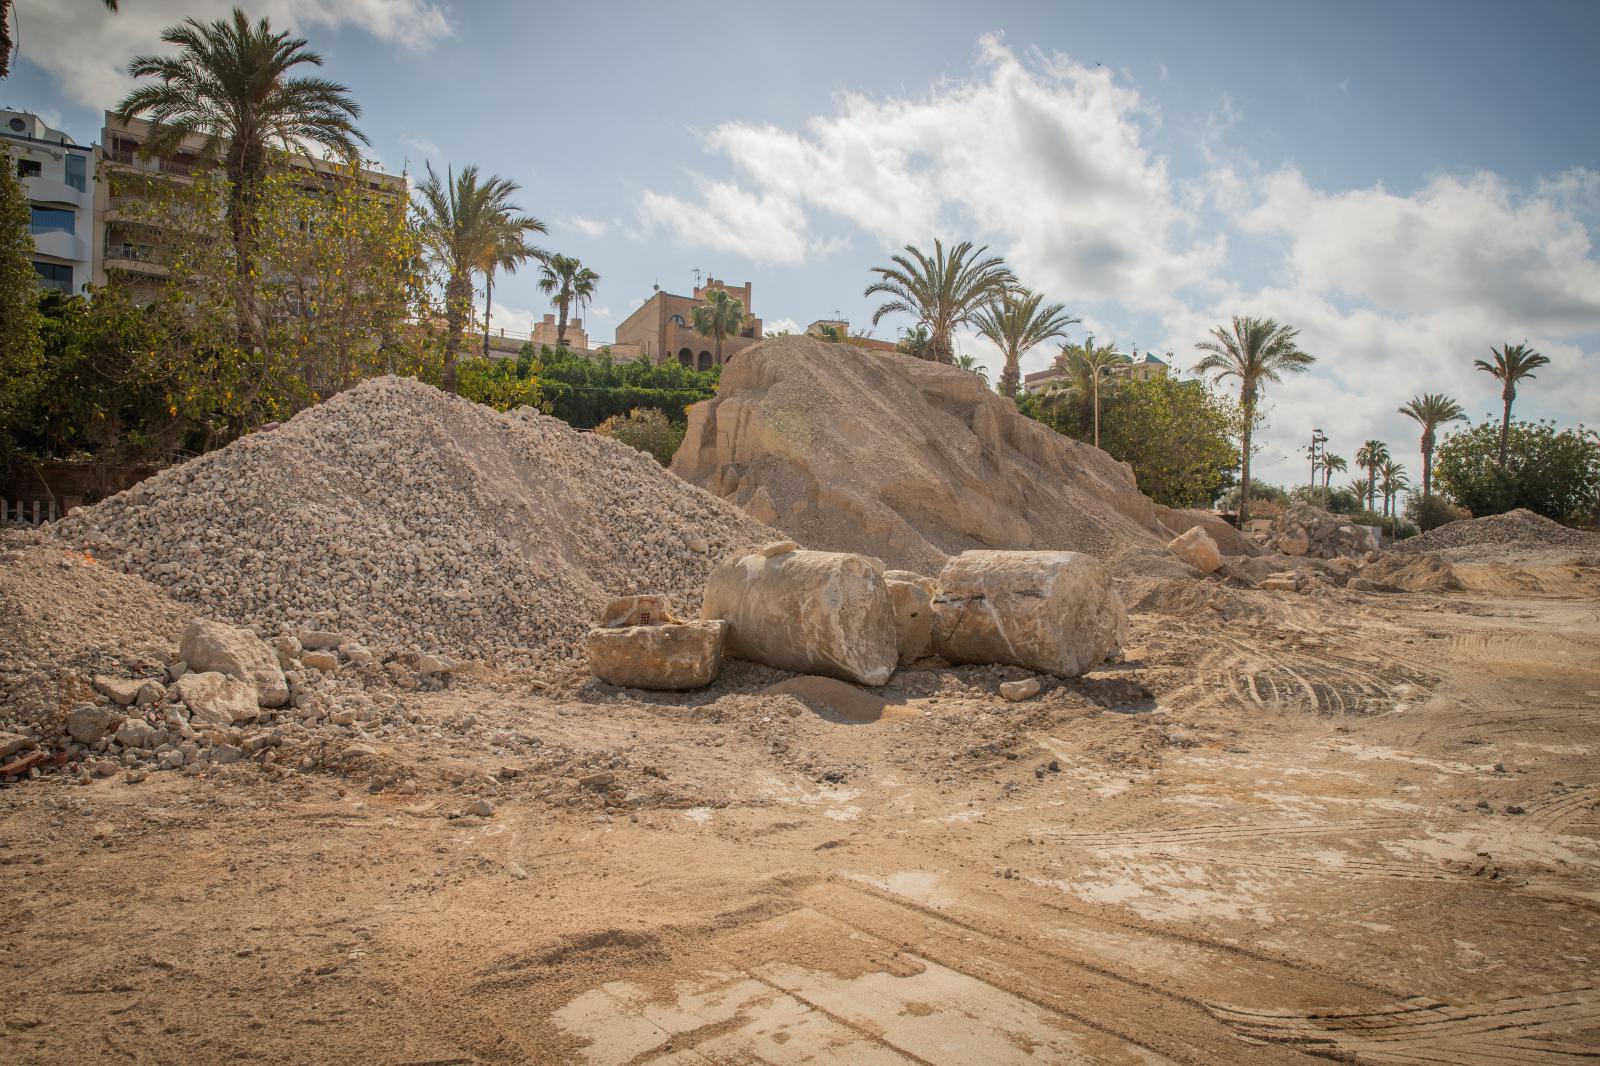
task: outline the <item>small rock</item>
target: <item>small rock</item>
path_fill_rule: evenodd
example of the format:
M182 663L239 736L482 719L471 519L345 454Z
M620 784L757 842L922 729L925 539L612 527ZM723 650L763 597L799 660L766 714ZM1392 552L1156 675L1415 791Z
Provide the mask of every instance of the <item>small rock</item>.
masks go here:
M138 718L129 718L122 723L115 733L115 739L123 748L140 749L152 747L157 731L150 723Z
M453 673L457 665L454 661L446 657L429 654L419 655L416 661L416 671L419 675L430 676L447 675Z
M481 797L475 800L468 808L466 813L484 818L491 817L495 812L496 808L490 801Z
M92 688L111 699L119 705L126 706L134 703L138 696L143 683L139 680L132 680L103 675L92 677Z
M124 780L130 784L137 784L145 781L148 776L148 771L141 767L135 767L126 771L124 775Z
M79 743L89 745L97 743L109 734L121 717L108 708L90 704L76 706L65 715L65 723L68 733Z
M24 735L11 732L0 732L0 759L6 758L24 749L35 749L39 746L35 741Z
M1038 694L1041 688L1040 681L1035 677L1015 681L1005 682L1000 685L999 690L1002 697L1011 702L1017 702L1028 699Z
M301 630L298 635L299 642L305 650L312 651L335 650L343 644L350 643L347 635L328 631L308 630Z

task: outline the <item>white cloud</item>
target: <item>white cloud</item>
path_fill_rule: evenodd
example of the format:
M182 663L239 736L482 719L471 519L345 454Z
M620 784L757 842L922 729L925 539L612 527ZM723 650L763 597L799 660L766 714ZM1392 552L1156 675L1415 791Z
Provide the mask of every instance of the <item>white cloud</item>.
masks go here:
M764 333L768 335L784 332L798 334L802 332L803 328L796 320L789 318L781 318L773 320L764 320L763 327Z
M784 196L768 192L750 192L732 184L699 179L697 199L690 201L647 190L640 201L640 215L647 223L672 230L684 242L708 248L732 252L760 262L797 263L805 259L810 245L804 233L808 222L798 204Z
M426 160L439 160L443 158L443 152L435 142L423 137L407 134L400 138L401 143L420 154Z
M609 228L609 223L601 220L596 220L580 215L575 215L568 220L567 225L590 237L598 237L604 235Z
M190 17L206 22L229 17L235 0L139 0L121 5L118 14L106 12L100 0L18 0L16 17L21 28L21 58L56 78L68 96L93 109L111 109L133 84L123 71L134 55L171 51L159 40L162 29ZM432 42L453 32L443 6L430 0L257 0L248 11L252 18L268 17L276 29L287 29L312 38L311 46L315 51L314 29L355 26L386 42L415 50L425 50Z

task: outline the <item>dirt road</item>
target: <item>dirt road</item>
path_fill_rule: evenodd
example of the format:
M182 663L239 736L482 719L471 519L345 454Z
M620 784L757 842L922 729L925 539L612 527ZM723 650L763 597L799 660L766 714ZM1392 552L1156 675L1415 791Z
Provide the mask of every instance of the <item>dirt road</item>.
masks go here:
M644 699L585 684L532 696L513 679L460 680L450 691L406 697L424 729L369 753L350 777L242 765L199 777L157 773L142 783L42 781L0 792L0 893L6 921L3 991L6 1056L11 1062L708 1063L1275 1063L1322 1057L1369 1063L1571 1063L1600 1057L1600 608L1593 595L1531 596L1511 587L1444 596L1242 593L1136 614L1127 661L1015 705L992 694L1015 670L906 671L883 694L741 666L696 698ZM492 818L461 815L472 798L492 792ZM416 779L414 795L385 786L399 776Z

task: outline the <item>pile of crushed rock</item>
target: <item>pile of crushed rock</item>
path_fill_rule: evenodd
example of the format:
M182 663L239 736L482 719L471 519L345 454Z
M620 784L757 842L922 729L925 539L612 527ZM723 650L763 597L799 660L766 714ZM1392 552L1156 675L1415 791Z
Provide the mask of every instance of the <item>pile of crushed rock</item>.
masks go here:
M1561 552L1586 558L1591 565L1600 565L1600 533L1572 529L1529 510L1520 508L1502 514L1453 522L1395 544L1392 550L1404 553L1441 552L1457 562L1491 562L1504 560L1509 552Z
M364 383L276 427L164 472L53 525L52 538L147 579L172 598L239 625L265 624L338 631L383 648L532 665L579 657L588 624L609 599L634 592L665 591L678 603L695 605L715 563L742 548L774 540L774 532L732 505L675 478L642 452L525 409L504 415L409 379L386 377Z

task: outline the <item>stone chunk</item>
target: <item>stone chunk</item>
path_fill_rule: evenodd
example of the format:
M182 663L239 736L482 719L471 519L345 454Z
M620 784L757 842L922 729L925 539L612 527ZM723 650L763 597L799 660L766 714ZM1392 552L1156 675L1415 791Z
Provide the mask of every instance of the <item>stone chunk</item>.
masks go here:
M7 758L20 750L37 748L38 744L33 739L21 734L10 732L0 732L0 759Z
M448 657L430 654L421 654L416 661L416 672L421 675L428 676L438 676L451 674L456 670L457 664Z
M185 631L180 646L180 657L191 671L198 673L213 672L224 674L254 686L259 705L267 707L283 706L289 699L288 686L274 650L252 632L205 619L193 619Z
M65 715L65 725L68 733L76 741L82 744L94 744L109 734L121 716L105 707L87 704L75 707Z
M348 643L350 639L348 635L335 632L311 630L301 630L298 634L299 642L304 650L336 650L341 644Z
M1004 663L1065 677L1079 676L1100 663L1120 647L1128 632L1126 610L1104 566L1093 557L1075 552L974 550L951 559L940 574L932 644L937 653L953 663Z
M792 542L779 542L754 553L726 560L711 574L705 589L702 619L730 622L725 649L728 655L799 673L818 674L869 685L881 685L891 677L899 657L893 609L880 563L860 554L796 550Z
M598 626L602 628L611 628L644 625L660 625L681 621L672 615L669 600L665 595L648 594L623 597L611 601L601 613Z
M1027 678L1022 680L1003 682L998 689L1002 697L1011 702L1019 702L1037 695L1041 687L1040 681L1036 678Z
M119 706L128 706L136 701L143 682L139 680L132 680L103 675L98 675L92 678L92 687L98 692L106 696Z
M898 662L903 665L912 663L929 653L933 623L932 599L938 587L932 579L910 571L888 570L883 574L893 610L898 649Z
M1310 538L1306 530L1299 528L1288 530L1280 535L1277 542L1278 550L1287 555L1294 556L1303 556L1307 554L1310 548Z
M191 710L191 722L207 726L227 726L254 718L258 713L258 701L255 689L248 682L217 672L187 673L176 682L177 697Z
M303 653L301 661L304 666L328 673L336 672L338 666L338 657L336 653L325 651L308 651Z
M157 730L149 723L139 718L129 718L124 721L115 733L115 741L124 748L153 748Z
M657 690L684 690L707 686L720 674L728 625L725 621L716 620L664 625L644 625L590 629L587 641L587 652L591 673L600 680L617 686Z
M1218 546L1203 527L1196 525L1167 544L1168 549L1189 565L1205 573L1211 573L1222 566L1222 558Z

